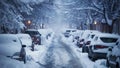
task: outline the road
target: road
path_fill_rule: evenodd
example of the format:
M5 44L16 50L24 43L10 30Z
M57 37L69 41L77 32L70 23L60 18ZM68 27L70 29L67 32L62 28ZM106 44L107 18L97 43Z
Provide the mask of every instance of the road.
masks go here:
M61 41L60 42L61 38L57 36L56 36L50 45L50 46L47 51L46 56L44 57L46 64L41 66L43 66L43 68L83 68L81 64L81 63L78 58L75 54L73 50L68 46L70 45L67 45Z

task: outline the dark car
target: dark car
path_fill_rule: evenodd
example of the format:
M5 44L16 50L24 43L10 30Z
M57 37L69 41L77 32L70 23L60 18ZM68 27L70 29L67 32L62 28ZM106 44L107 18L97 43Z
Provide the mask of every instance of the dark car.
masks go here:
M24 32L28 34L31 36L33 43L40 45L41 45L41 34L37 31L39 30L33 29L29 29Z
M107 61L106 65L111 68L120 68L120 40L119 40L114 47L109 48L108 50L107 57Z

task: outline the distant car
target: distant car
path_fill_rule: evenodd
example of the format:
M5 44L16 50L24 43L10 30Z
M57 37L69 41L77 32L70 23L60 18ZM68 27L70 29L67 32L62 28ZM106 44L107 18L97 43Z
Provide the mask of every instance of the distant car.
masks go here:
M41 44L41 34L37 31L39 30L33 29L29 29L25 31L25 33L30 35L32 39L32 41L36 44L42 45Z
M107 61L106 65L111 68L120 68L120 38L114 47L110 47L108 50L107 57Z
M75 33L76 31L77 33L77 29L66 29L64 33L63 33L65 37L69 37Z
M103 33L99 34L95 35L95 36L91 42L90 46L88 47L89 51L88 52L88 56L91 60L96 61L94 60L98 59L106 58L106 53L107 55L108 49L109 47L114 46L117 41L119 37L118 35L106 33Z
M21 44L21 42L17 36L18 35L10 34L0 34L0 55L1 55L12 58L24 61L25 64L26 62L26 52L24 47L26 47L26 46Z
M100 34L102 32L94 31L96 32L92 32L89 34L88 35L86 38L86 40L85 40L83 45L82 48L82 52L87 52L88 54L88 47L96 34Z

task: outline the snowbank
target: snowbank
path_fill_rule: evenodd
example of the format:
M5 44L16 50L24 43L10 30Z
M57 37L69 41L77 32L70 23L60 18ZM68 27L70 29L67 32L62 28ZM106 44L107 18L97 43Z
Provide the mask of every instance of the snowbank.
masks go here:
M0 68L25 68L25 67L24 63L13 59L8 58L4 56L0 55Z
M40 68L40 66L36 63L32 61L33 62L28 62L25 64L21 61L20 61L13 59L0 55L0 68Z
M95 61L94 68L107 68L106 65L106 60L104 59L99 60Z

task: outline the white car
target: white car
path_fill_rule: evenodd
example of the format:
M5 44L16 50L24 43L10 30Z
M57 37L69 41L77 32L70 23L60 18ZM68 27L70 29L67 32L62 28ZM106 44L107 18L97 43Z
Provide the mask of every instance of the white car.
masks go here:
M92 30L85 30L82 34L81 39L80 37L79 45L77 46L81 47L85 44L86 40L87 40L90 33L95 33L100 31Z
M65 29L64 36L67 37L71 37L69 36L74 35L75 32L76 34L77 30L78 29Z
M95 61L97 59L106 58L106 55L108 51L108 48L115 45L119 37L118 35L106 33L103 33L99 34L95 35L95 36L91 42L89 48L88 46L89 51L88 52L88 56L91 60Z
M24 50L25 45L22 45L18 37L16 36L18 35L10 34L0 34L0 55L1 55L12 58L20 60L21 60L25 61L23 62L26 63L26 53L25 48Z
M32 45L32 40L29 34L16 34L21 41L22 43L22 45L26 45L27 47L31 47Z
M106 56L107 60L106 64L107 66L112 68L112 67L116 68L120 68L120 37L119 39L114 47L110 47L108 50L107 57Z
M88 34L88 36L84 42L84 45L82 47L82 52L88 52L88 48L91 42L95 36L96 35L102 33L100 32L94 31L96 32L90 32L92 33Z

